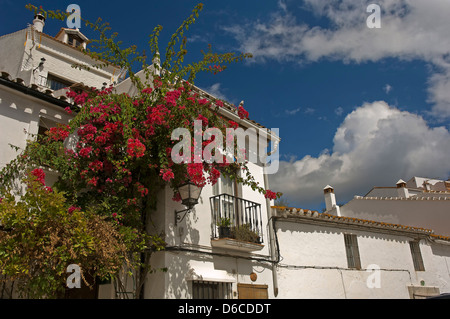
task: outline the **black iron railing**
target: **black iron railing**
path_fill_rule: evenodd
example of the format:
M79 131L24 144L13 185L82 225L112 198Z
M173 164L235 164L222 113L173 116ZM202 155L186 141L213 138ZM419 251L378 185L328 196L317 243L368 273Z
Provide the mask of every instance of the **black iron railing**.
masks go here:
M259 243L263 243L263 228L261 214L261 204L253 202L227 194L216 195L210 198L212 218L211 226L212 234L212 238L228 237L247 241L251 241ZM224 227L228 227L229 234L223 234L222 231Z

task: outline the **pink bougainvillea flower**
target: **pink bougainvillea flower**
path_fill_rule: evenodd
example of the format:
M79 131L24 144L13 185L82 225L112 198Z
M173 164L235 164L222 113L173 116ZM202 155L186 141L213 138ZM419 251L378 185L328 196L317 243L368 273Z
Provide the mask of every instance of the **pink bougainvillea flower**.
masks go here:
M71 214L75 211L80 211L81 209L80 207L72 206L70 206L68 210L68 213Z
M38 181L42 184L45 185L45 173L42 169L38 168L39 169L33 169L35 170L31 171L31 175L33 175L36 179Z
M215 185L217 183L218 179L221 175L220 171L213 167L210 173L209 180L212 185Z
M168 182L172 179L174 178L174 174L171 169L161 169L160 172L160 177L161 175L163 180Z
M98 171L103 169L103 162L99 161L100 160L96 160L94 161L89 164L89 168L93 171L95 172L99 172Z
M144 89L143 88L142 93L149 94L152 92L152 88L149 87Z
M90 179L87 183L89 185L95 187L98 185L98 181L99 179L98 177L94 177Z
M145 185L143 185L138 182L139 183L135 183L137 184L137 189L138 191L141 195L141 197L144 197L148 195L148 189L143 186Z
M267 198L273 200L277 198L277 194L274 192L270 190L266 190L265 193L265 198Z
M239 124L235 122L230 120L229 122L228 120L228 124L232 127L231 128L237 129L239 126Z
M174 107L176 106L176 103L181 94L181 92L177 90L172 91L168 92L167 91L165 98L164 97L166 104L167 104Z
M182 198L181 200L181 196L180 193L176 192L178 193L175 193L172 199L172 200L177 202L181 202Z
M87 97L88 99L88 94L85 92L82 93L74 97L74 100L75 104L80 105L84 105L86 101Z
M239 106L238 109L238 115L241 119L245 119L249 117L249 113L242 107L244 106Z
M203 167L202 163L189 163L187 166L187 171L191 181L195 184L200 187L203 187L206 183L205 176L204 178L203 171Z
M202 125L205 126L209 125L208 124L208 119L202 115L200 113L197 118L197 120L198 120L202 121Z
M138 139L134 139L130 138L128 141L127 152L130 157L137 157L135 158L143 157L146 149L145 145L141 143L142 142Z
M153 81L155 88L158 88L162 86L162 81L160 79L156 78L155 77Z
M52 140L57 141L64 141L69 135L69 127L67 126L65 127L53 127L48 131L48 135Z
M86 158L90 157L90 153L92 152L92 147L84 147L86 148L82 148L79 152L79 156Z

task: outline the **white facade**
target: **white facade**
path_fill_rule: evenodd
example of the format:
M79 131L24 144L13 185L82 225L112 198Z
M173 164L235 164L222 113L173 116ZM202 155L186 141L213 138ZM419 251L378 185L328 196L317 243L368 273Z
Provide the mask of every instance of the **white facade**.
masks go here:
M175 225L175 211L184 210L184 206L172 200L173 194L169 187L162 191L158 201L158 209L150 217L154 226L149 226L159 233L164 233L167 246L165 250L155 254L152 258L152 266L157 269L166 268L166 272L157 272L149 276L145 290L145 297L150 298L193 298L193 281L223 283L229 283L231 289L230 298L238 298L238 284L264 285L269 298L273 298L272 258L270 252L270 242L268 234L268 212L264 196L252 190L248 187L243 187L239 197L255 203L260 204L261 209L262 243L258 244L242 242L231 239L222 239L214 238L214 223L212 215L211 199L214 195L212 187L206 186L202 191L199 202L192 211L185 216L183 220ZM249 164L250 171L262 185L264 185L262 168L254 164ZM253 282L249 276L253 273L257 274L257 279Z
M77 48L67 42L62 42L61 39L69 40L63 37L68 32L77 32L83 37L79 31L64 29L60 31L58 39L42 32L45 25L41 20L35 19L33 24L22 30L9 34L0 37L0 121L1 125L0 144L0 168L18 155L16 151L9 146L9 144L23 148L28 140L33 140L38 132L40 125L45 127L54 126L58 123L67 124L71 117L63 109L70 105L65 97L66 89L61 87L73 85L81 85L100 88L105 84L109 85L118 79L119 69L113 65L101 70L93 68L89 71L72 68L73 63L92 65L96 63Z
M222 289L226 287L226 298L237 298L239 289L251 290L250 283L262 291L269 297L273 297L272 259L268 231L268 214L270 210L270 202L249 187L237 185L232 194L236 199L220 197L221 192L213 194L213 187L204 187L199 202L191 212L175 225L175 211L185 210L184 206L172 200L173 194L169 188L162 190L158 200L158 209L151 214L149 224L153 231L164 233L167 244L166 251L153 255L152 264L155 268L167 268L166 272L159 271L149 276L145 287L144 298L190 298L194 297L193 282L201 288L196 288L197 294L201 289L202 283L220 283ZM34 24L25 29L0 37L0 122L2 133L0 137L0 167L5 165L19 154L8 145L11 144L23 149L27 141L35 138L40 126L48 128L59 123L67 124L73 118L63 109L71 104L64 96L66 90L65 86L77 85L100 88L105 85L116 84L121 71L112 65L104 69L79 70L72 67L74 63L92 65L96 64L76 47L76 41L71 45L68 38L72 35L78 35L77 39L87 40L78 30L63 29L54 37L44 34L45 22L41 19L35 18ZM211 205L211 198L216 195L217 203L231 207L239 202L257 209L251 217L246 213L248 209L236 208L241 217L251 218L250 224L257 229L261 243L250 243L233 239L219 239ZM240 119L233 108L227 106L220 112L245 128L264 128L253 121ZM262 165L249 163L250 172L263 187L268 188ZM114 292L112 284L99 285L98 298L119 298ZM135 91L128 79L116 86L118 92L126 92L132 95ZM46 185L51 185L53 176L47 173ZM198 89L201 94L207 98L212 98L208 93ZM52 89L51 79L56 79L56 89ZM278 141L277 137L268 132L270 139ZM234 225L245 223L233 221ZM129 281L128 289L133 288ZM84 47L86 43L79 43Z
M364 196L355 196L351 201L340 207L340 215L343 216L387 222L388 223L400 224L430 229L439 235L450 236L450 183L447 181L426 179L425 178L414 177L407 182L399 183L393 187L375 187ZM424 181L428 181L427 185L422 187Z
M201 297L210 288L219 292L220 298L403 298L449 292L450 240L446 237L438 236L427 230L386 223L410 225L427 228L422 222L433 219L438 222L430 226L439 235L445 235L448 229L450 196L447 189L436 191L431 187L426 194L417 187L422 180L417 179L408 184L408 196L399 196L398 188L373 190L372 196L355 199L342 207L337 206L334 192L326 191L328 214L298 211L282 208L271 208L272 203L249 187L237 185L231 195L221 188L205 187L196 206L180 220L176 220L176 212L183 211L186 207L172 200L173 192L168 188L160 191L157 210L150 214L148 226L151 231L163 234L167 245L166 249L152 255L152 268L166 270L153 272L146 279L144 298L164 298L175 299ZM40 126L50 126L54 123L68 123L72 117L63 109L71 104L62 97L65 89L49 90L49 77L53 76L66 83L100 87L118 82L119 69L113 66L103 69L79 70L71 67L73 63L95 64L68 41L70 36L77 35L77 39L85 40L79 31L64 29L54 38L43 33L46 24L38 18L34 26L0 37L0 73L0 167L4 166L18 154L8 144L24 148L28 139L33 139ZM216 221L218 207L241 207L247 208L234 208L232 215L235 224L249 223L257 230L261 241L257 243L219 237ZM356 234L360 258L360 270L349 267L344 240L344 234ZM245 128L263 129L259 124L249 120L241 120L231 107L221 109L222 114ZM263 188L270 189L262 163L249 163L250 172ZM410 241L418 241L424 264L425 270L416 271L411 256ZM118 298L111 283L99 287L98 298ZM116 86L118 92L125 92L131 95L136 91L128 79ZM278 144L279 138L268 131L268 138ZM432 186L441 187L446 183L430 181ZM375 265L380 273L367 271ZM210 98L207 92L199 91L203 95ZM250 218L236 222L241 217ZM246 213L253 211L252 218Z
M38 133L39 127L44 121L47 123L68 123L71 117L65 112L64 107L69 105L62 101L45 95L40 92L34 92L23 86L18 86L14 83L8 80L0 79L0 125L2 134L0 134L0 167L4 166L12 160L25 148L27 140L33 140ZM9 146L10 144L21 148L17 151ZM8 86L3 84L11 84L13 87ZM42 99L47 97L48 101Z
M313 298L354 299L391 298L395 299L414 298L421 298L450 292L450 275L448 269L450 258L450 238L441 239L422 229L336 216L314 212L274 207L273 211L275 218L275 229L280 249L280 261L277 267L279 290L279 298ZM349 267L345 245L344 234L356 235L360 259L360 269ZM424 266L423 272L415 270L409 242L418 242Z
M44 33L37 31L33 25L31 25L25 29L9 34L0 37L0 71L8 73L12 79L22 79L25 86L37 85L39 89L47 89L47 79L49 74L57 77L72 84L78 83L99 88L105 83L109 85L115 82L119 73L118 67L111 66L101 69L93 67L89 70L75 68L71 67L76 64L93 66L97 63L85 54L79 49ZM68 32L68 29L62 29L60 33ZM81 36L81 32L77 31Z

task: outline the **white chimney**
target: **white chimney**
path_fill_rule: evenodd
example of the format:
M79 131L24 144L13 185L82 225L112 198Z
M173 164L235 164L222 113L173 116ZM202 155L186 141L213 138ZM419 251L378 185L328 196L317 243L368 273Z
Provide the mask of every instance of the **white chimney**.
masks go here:
M407 187L406 186L406 182L401 179L396 183L397 189L398 197L405 198L409 198L409 192Z
M161 72L160 67L161 67L160 62L160 55L159 51L157 51L152 61L153 64L156 64L156 66L154 66L155 70L155 75L157 75L159 76Z
M326 212L332 214L336 214L334 215L340 216L340 211L339 206L336 205L336 200L333 187L332 187L328 184L324 189L324 193L326 208ZM335 210L334 213L330 211Z
M34 16L33 25L36 31L43 32L43 28L45 25L45 17L41 14L39 13Z

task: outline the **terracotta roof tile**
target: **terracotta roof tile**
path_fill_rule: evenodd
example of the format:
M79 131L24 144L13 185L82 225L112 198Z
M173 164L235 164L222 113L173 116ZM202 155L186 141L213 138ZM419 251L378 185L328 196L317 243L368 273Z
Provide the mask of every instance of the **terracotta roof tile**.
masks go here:
M338 216L324 213L319 213L316 211L306 210L297 208L293 208L277 206L272 206L272 208L276 209L280 216L291 217L306 217L315 218L323 220L330 220L345 223L349 223L353 224L379 227L389 229L402 230L413 231L427 234L429 235L433 233L433 230L419 227L416 227L398 224L389 223L370 220L362 219L351 217Z

